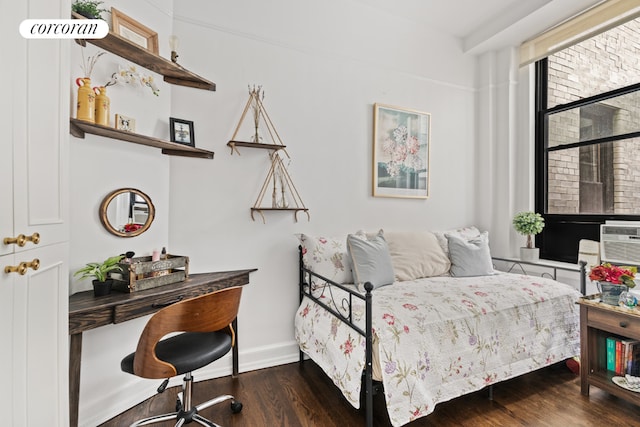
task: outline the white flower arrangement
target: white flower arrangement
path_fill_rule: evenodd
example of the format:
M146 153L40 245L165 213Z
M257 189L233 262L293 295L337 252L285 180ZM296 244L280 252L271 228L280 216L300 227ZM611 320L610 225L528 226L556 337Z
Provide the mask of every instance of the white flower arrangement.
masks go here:
M104 86L106 87L114 85L119 83L122 84L141 85L143 87L149 87L154 95L159 96L160 89L156 86L152 75L145 75L138 72L135 66L131 65L127 69L120 66L118 72L112 74L112 79Z
M391 160L384 164L390 177L397 177L402 171L407 170L416 171L424 167L424 162L419 153L420 145L418 138L414 136L409 135L408 128L404 125L400 125L393 130L391 135L384 140L382 144L382 149L383 153L391 157Z

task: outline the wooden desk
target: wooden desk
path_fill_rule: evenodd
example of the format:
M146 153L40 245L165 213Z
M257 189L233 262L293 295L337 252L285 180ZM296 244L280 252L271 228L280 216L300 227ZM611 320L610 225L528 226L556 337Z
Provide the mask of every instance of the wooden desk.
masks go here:
M249 274L257 269L248 269L233 271L192 274L183 282L131 293L114 293L101 297L93 297L93 291L80 292L70 296L69 303L69 332L70 336L69 383L70 427L78 426L78 411L82 346L82 335L84 331L107 325L119 323L150 314L179 301L234 286L241 286L249 283ZM236 333L236 344L232 350L233 366L233 376L238 374L238 335L237 321L233 320ZM115 360L113 364L119 364L119 360ZM123 349L123 358L127 351Z

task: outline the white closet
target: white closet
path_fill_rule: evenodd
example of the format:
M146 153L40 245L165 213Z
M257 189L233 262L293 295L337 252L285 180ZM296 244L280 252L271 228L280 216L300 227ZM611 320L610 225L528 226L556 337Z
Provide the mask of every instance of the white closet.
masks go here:
M25 40L18 32L18 23L27 18L67 18L70 10L70 0L29 0L11 3L11 7L2 8L1 27L2 64L1 69L0 123L3 136L0 140L0 300L0 362L4 372L0 398L0 411L3 415L3 424L13 426L65 426L69 425L68 406L68 256L69 249L68 198L69 48L71 40ZM25 236L24 246L20 245L19 235ZM5 238L19 242L5 244Z

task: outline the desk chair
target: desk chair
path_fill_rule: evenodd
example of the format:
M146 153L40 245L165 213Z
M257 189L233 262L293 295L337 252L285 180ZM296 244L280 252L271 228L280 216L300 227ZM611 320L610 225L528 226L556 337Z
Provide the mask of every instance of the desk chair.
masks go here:
M192 371L205 366L222 357L230 351L235 343L235 334L230 324L237 317L242 287L232 287L179 302L164 308L153 315L144 328L135 351L124 358L121 363L121 369L125 372L148 379L166 379L158 389L159 394L163 391L171 377L184 374L183 391L183 400L178 399L175 412L154 416L135 422L131 427L151 424L176 419L176 427L193 422L206 426L214 427L218 425L199 415L198 412L215 404L231 400L231 411L238 414L242 409L242 404L230 395L223 395L198 405L192 407ZM180 332L182 333L163 340L167 334Z

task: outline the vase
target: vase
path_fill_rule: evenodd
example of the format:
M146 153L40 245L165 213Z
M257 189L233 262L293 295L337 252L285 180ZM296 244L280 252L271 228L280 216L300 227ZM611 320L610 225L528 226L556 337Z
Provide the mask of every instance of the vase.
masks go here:
M537 262L539 259L539 248L533 248L521 247L520 250L520 259L523 261L533 262Z
M614 284L609 282L604 282L600 281L596 283L601 293L601 298L603 303L611 305L618 306L620 298L623 292L627 292L627 286L623 285Z
M82 78L76 78L76 84L78 85L77 102L77 112L76 117L77 119L93 123L95 122L95 93L91 86L91 80L87 77Z
M103 282L96 280L92 281L94 293L94 296L97 297L108 295L111 293L113 283L113 279L109 279Z
M93 89L96 94L95 101L95 123L101 125L109 127L110 109L110 100L106 92L106 87L101 86L99 87L94 87Z

